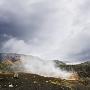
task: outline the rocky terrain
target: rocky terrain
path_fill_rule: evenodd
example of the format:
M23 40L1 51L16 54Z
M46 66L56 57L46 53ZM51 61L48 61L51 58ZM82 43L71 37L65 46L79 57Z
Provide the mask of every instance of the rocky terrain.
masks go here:
M23 73L19 73L19 74L18 78L14 78L13 75L13 74L11 75L10 73L5 76L4 74L2 78L0 78L0 90L90 90L90 80L74 80L76 81L68 80L62 80L59 78L55 78L45 77L33 74Z
M20 70L18 68L22 69L23 71L23 67L19 67L21 62L20 61L21 58L19 58L23 55L17 54L8 54L4 53L2 54L1 52L0 57L0 90L90 90L90 62L85 62L80 64L74 65L67 65L64 63L60 61L56 60L54 61L57 67L61 68L63 70L71 71L75 72L75 74L71 76L71 78L67 80L59 78L50 77L46 77L34 74L28 73L26 73L18 72L18 77L15 77L15 73L16 73L13 68L10 67L16 65L18 66L16 67L14 67L16 71ZM31 56L31 58L37 58L32 56Z

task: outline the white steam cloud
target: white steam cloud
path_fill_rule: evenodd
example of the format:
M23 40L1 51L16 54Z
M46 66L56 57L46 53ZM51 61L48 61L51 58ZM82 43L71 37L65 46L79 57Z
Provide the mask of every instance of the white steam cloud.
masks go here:
M31 56L22 56L21 58L23 69L24 67L24 72L36 74L47 77L54 77L58 78L67 79L72 75L72 72L62 71L60 68L60 67L55 66L55 63L53 61L43 60L39 58Z

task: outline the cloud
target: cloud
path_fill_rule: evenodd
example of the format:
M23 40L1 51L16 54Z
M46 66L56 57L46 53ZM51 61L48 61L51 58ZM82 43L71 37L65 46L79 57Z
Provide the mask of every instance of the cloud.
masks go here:
M89 5L90 1L88 0L56 0L58 1L52 0L26 0L28 1L22 0L0 0L0 25L0 34L2 37L4 33L5 34L12 37L5 41L2 40L2 45L3 47L1 49L2 52L12 52L28 54L36 55L46 59L56 59L60 58L67 59L71 60L72 62L78 60L84 60L89 59L89 53L90 47L89 49L90 43L89 44L90 34L90 22L89 15L90 17L89 9L90 9Z

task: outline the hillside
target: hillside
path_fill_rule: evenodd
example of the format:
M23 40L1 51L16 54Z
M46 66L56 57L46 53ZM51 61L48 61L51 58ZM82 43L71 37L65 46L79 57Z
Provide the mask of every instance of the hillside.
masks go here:
M55 64L63 70L71 71L76 72L77 72L80 77L84 78L89 77L90 79L90 61L86 62L80 64L72 65L58 64Z

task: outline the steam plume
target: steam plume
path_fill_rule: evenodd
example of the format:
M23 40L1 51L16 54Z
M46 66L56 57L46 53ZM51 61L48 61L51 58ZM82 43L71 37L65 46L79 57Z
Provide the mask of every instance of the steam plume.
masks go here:
M24 71L28 73L32 73L47 77L54 77L58 78L67 79L71 76L72 72L63 71L59 68L61 67L56 67L54 62L52 61L45 60L41 60L40 58L29 56L23 56L21 57L22 61L22 66L24 67Z

